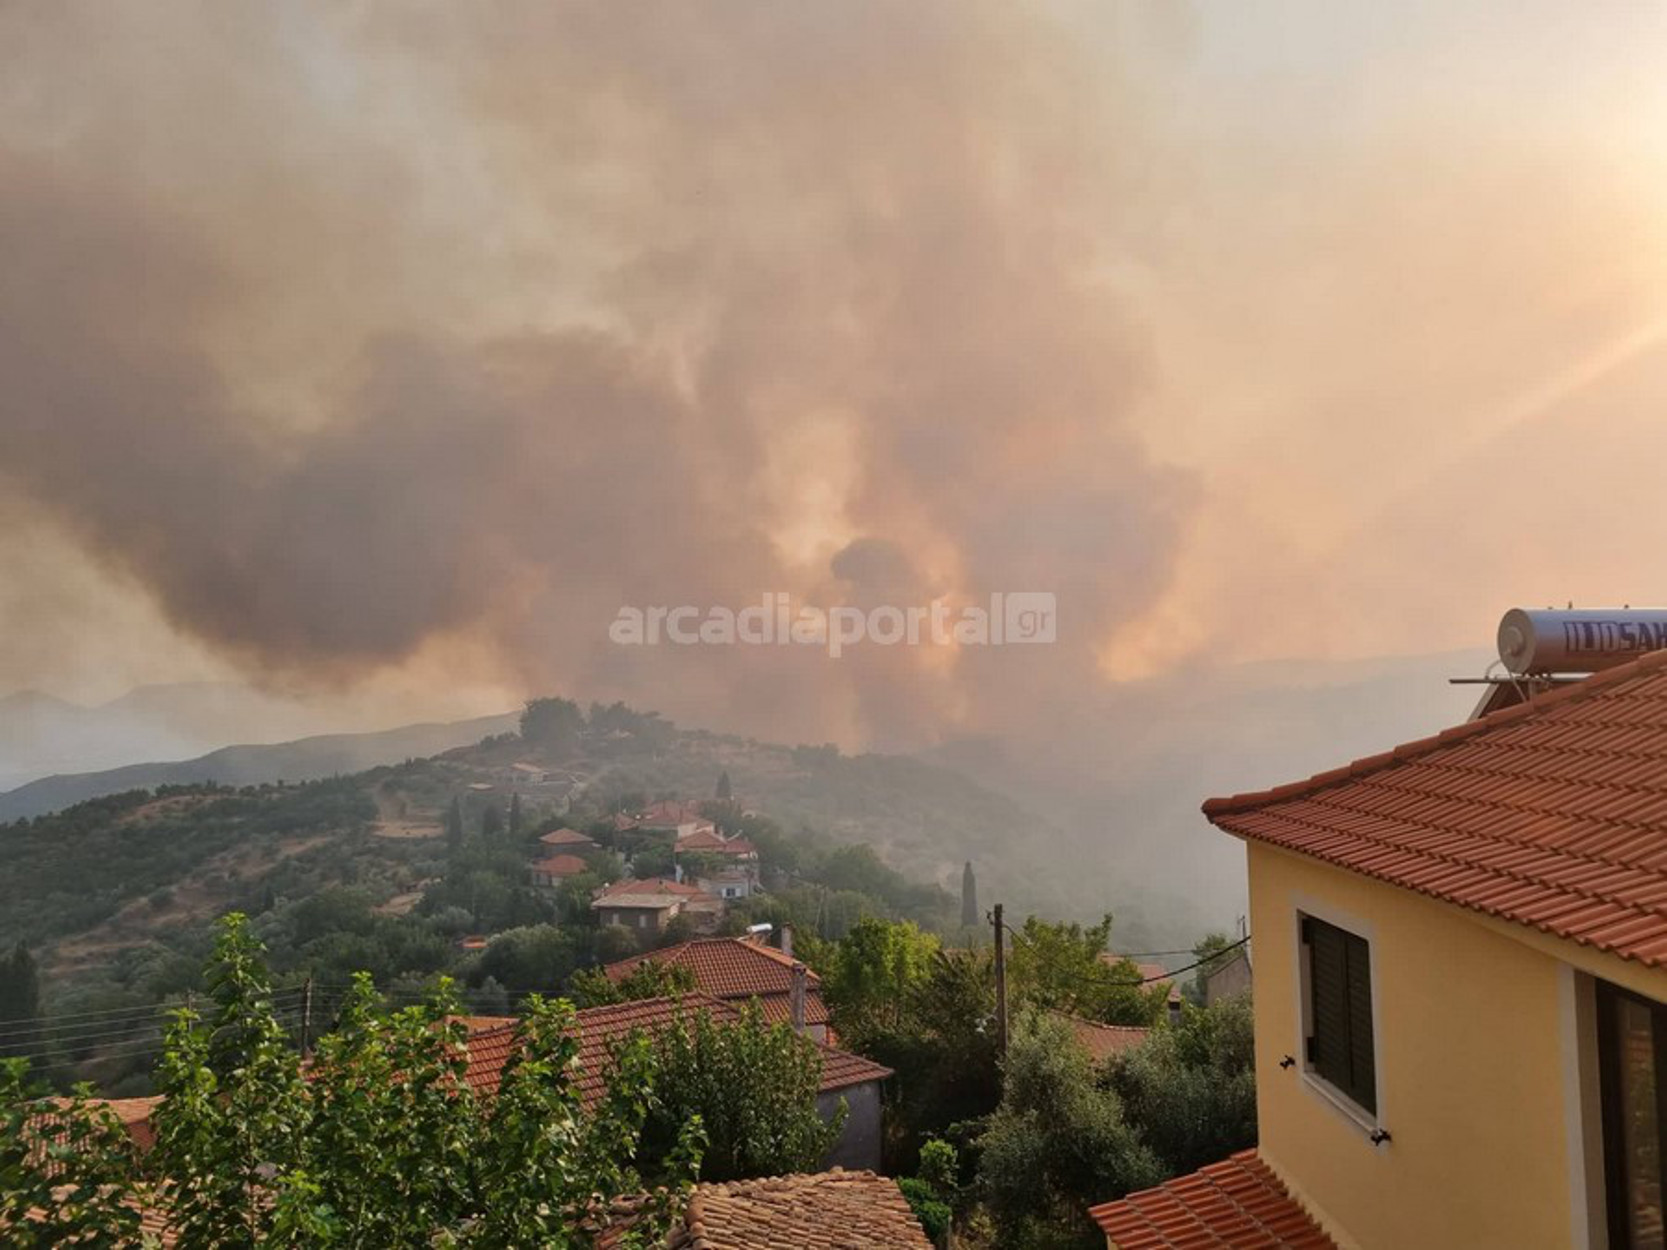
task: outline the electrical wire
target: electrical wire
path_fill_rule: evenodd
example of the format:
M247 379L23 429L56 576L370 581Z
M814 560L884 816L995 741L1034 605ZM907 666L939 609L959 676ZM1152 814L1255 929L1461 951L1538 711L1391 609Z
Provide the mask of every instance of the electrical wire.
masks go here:
M0 1021L0 1041L17 1036L64 1030L81 1031L95 1031L107 1028L120 1028L132 1023L166 1022L166 1017L186 1006L185 1002L156 1004L150 1007L113 1010L107 1013L73 1013ZM303 987L274 991L272 996L275 1006L288 1006L292 996L303 995ZM106 1015L104 1019L89 1019L94 1015Z
M1172 981L1181 974L1197 969L1250 942L1250 936L1247 932L1246 936L1191 964L1159 975L1144 977L1136 981L1114 980L1108 981L1098 978L1085 977L1078 973L1049 964L1055 973L1076 980L1102 987L1135 988L1160 982ZM1021 943L1041 959L1041 954L1033 943L1017 931L1004 924L1003 929L1015 943Z

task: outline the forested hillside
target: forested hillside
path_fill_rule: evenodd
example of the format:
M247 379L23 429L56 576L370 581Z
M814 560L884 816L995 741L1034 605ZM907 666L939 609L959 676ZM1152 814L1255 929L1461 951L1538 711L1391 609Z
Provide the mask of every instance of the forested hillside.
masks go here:
M906 758L842 755L831 746L785 747L676 727L652 713L547 700L531 704L519 728L440 755L319 781L234 788L204 783L124 792L0 827L0 949L22 950L39 978L33 1001L9 1007L12 1018L45 1020L46 1070L97 1076L110 1085L141 1066L155 1037L119 1028L77 1031L53 1020L155 1024L154 1009L192 991L214 917L235 909L250 914L299 1010L298 986L311 979L326 998L361 969L397 993L419 993L443 973L459 978L478 1011L501 1009L519 993L561 987L579 969L638 950L633 934L598 926L589 905L595 888L622 876L671 875L670 849L614 830L614 817L664 799L713 800L724 778L733 797L715 808L726 831L749 837L759 848L766 892L731 906L724 929L791 920L808 939L839 939L864 916L909 920L946 936L963 937L959 894L964 861L976 862L988 898L1004 897L1014 914L1059 912L1027 885L1025 850L1050 833L1034 816L950 770ZM583 872L557 886L529 880L529 862L546 853L538 836L565 825L594 837Z

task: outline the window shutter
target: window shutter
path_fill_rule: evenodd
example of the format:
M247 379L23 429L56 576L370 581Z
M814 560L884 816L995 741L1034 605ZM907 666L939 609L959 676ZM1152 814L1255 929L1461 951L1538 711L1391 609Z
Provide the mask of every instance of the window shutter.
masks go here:
M1350 1070L1348 960L1345 934L1330 924L1310 923L1311 1061L1319 1075L1346 1092L1351 1089Z
M1372 1022L1372 999L1368 942L1350 933L1343 936L1346 955L1349 1062L1349 1081L1343 1088L1356 1102L1369 1111L1376 1112L1375 1063Z

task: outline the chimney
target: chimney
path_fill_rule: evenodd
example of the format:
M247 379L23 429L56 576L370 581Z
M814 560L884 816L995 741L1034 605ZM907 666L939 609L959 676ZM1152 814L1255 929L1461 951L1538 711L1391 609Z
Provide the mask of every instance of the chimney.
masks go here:
M792 1025L796 1034L802 1035L805 1030L805 1007L807 972L804 964L795 962L791 970L792 979L790 995L790 1008Z
M793 957L793 926L789 923L782 923L778 929L778 943L780 951L788 957Z

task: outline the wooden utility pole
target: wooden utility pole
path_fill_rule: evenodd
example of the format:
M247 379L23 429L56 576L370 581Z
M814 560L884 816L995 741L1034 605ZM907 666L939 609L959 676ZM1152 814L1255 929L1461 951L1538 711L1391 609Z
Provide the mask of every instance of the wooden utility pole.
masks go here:
M303 987L300 1050L303 1059L310 1057L311 1025L312 1021L313 977L309 974Z
M1003 905L998 903L993 906L992 921L994 932L994 966L996 993L996 1007L998 1038L998 1052L1003 1059L1006 1055L1008 1035L1008 1026Z

